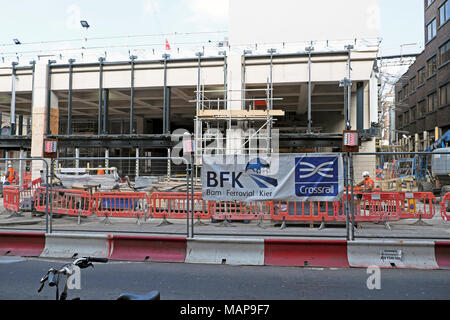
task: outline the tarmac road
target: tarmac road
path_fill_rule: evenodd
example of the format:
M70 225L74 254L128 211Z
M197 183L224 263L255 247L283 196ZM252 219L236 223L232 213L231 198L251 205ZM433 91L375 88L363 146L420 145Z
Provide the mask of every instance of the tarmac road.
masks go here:
M83 270L81 277L81 291L69 291L69 298L80 297L84 300L115 300L122 292L141 294L154 290L160 290L162 300L332 300L411 300L450 300L450 270L434 270L430 271L386 269L381 270L381 290L370 290L366 287L369 275L366 269L293 268L178 264L154 263L123 263L111 262L107 264L97 264L95 269ZM40 279L50 267L60 267L65 261L53 261L38 259L26 259L10 257L0 257L0 300L34 300L38 299L49 300L55 299L55 290L47 286L41 294L37 293Z

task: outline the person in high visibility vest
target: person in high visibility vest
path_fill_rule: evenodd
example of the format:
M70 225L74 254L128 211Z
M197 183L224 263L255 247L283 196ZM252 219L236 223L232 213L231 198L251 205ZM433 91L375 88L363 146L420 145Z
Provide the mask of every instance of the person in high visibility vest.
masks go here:
M97 172L97 175L105 175L105 171L101 168L103 168L100 164L100 168Z
M363 190L361 191L368 193L373 192L374 186L374 182L372 178L370 177L370 173L366 171L367 172L363 172L362 177L363 175L364 180L357 185L359 187L363 187Z
M15 177L15 170L14 170L12 165L10 164L8 168L8 170L6 174L6 178L8 182L9 185L12 185L14 181Z

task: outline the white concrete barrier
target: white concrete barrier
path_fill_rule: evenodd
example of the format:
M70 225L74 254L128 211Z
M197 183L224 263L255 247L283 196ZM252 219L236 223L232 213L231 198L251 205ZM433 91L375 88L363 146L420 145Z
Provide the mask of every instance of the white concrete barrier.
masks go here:
M244 239L216 238L196 238L187 240L187 246L186 263L211 264L244 265L264 265L264 240Z
M357 241L348 241L347 248L348 259L350 267L363 267L376 266L390 268L394 267L399 268L424 269L439 269L435 256L434 241L417 241L395 240L357 240Z
M51 258L62 258L83 257L109 257L112 250L112 237L106 234L98 235L88 234L90 235L82 234L46 234L45 247L40 257Z

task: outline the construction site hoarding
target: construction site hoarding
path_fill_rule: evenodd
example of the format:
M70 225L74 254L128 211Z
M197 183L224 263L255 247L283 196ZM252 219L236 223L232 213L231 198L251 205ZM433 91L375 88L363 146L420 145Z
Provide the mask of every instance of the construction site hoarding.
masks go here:
M242 201L246 202L266 200L295 201L337 201L342 198L344 187L344 168L342 155L323 153L319 154L284 154L268 156L264 155L203 155L202 185L203 199L219 201Z

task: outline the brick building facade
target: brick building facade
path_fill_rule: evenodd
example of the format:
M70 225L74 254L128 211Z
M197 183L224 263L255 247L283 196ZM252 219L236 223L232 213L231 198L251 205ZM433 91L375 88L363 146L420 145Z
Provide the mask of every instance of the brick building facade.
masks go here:
M398 134L397 143L408 145L410 151L424 151L435 140L436 136L445 133L450 127L450 5L450 0L424 0L425 4L424 20L425 36L425 49L417 58L415 62L397 83L395 88L396 96L396 128L401 132L409 132L409 139L402 138L403 134Z

